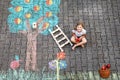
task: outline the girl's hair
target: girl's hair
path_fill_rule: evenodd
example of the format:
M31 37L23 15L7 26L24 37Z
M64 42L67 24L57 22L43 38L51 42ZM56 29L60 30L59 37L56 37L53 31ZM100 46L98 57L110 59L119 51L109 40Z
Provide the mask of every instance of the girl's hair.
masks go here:
M80 25L84 28L84 24L82 22L78 22L74 28L74 30L77 30L77 26Z

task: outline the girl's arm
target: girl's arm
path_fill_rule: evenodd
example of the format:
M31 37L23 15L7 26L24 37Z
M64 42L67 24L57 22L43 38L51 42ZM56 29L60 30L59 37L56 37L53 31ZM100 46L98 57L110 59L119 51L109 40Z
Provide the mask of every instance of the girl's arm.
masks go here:
M86 37L86 34L84 34L78 39L82 40L81 39Z
M71 33L73 34L71 35L75 37L76 40L77 37L75 33Z
M74 36L76 38L77 37L75 33L75 30L72 30L72 36Z
M83 34L82 37L86 37L86 34Z
M72 33L72 36L76 36L75 33Z
M83 33L81 37L79 39L85 38L86 36L86 30L84 28L83 30L82 34Z
M82 36L86 37L86 31L87 30L83 29L83 33Z

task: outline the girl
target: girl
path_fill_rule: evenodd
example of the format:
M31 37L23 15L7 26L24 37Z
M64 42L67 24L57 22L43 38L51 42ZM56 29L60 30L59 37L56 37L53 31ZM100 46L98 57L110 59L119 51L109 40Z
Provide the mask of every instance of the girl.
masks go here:
M73 47L72 46L72 50L73 50L78 46L84 47L84 44L87 43L86 36L86 29L85 31L83 23L77 23L77 24L74 29L73 31L72 29L72 35L71 40L74 44L75 43Z

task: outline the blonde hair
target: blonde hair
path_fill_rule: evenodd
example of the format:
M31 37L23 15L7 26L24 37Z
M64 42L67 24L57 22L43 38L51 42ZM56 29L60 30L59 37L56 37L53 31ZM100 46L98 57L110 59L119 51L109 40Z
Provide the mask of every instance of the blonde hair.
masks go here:
M84 28L84 26L83 22L78 22L74 28L74 30L77 30L77 26L80 25Z

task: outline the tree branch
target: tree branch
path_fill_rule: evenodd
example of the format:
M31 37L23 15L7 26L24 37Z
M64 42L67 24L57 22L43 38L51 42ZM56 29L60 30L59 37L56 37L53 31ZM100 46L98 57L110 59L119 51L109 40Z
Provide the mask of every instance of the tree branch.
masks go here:
M39 33L47 28L43 26L42 27L41 29L38 29L38 33Z
M26 23L26 24L28 31L29 32L33 31L32 30L30 26L29 20L27 18Z
M36 23L37 23L38 26L45 17L43 16L39 18Z

